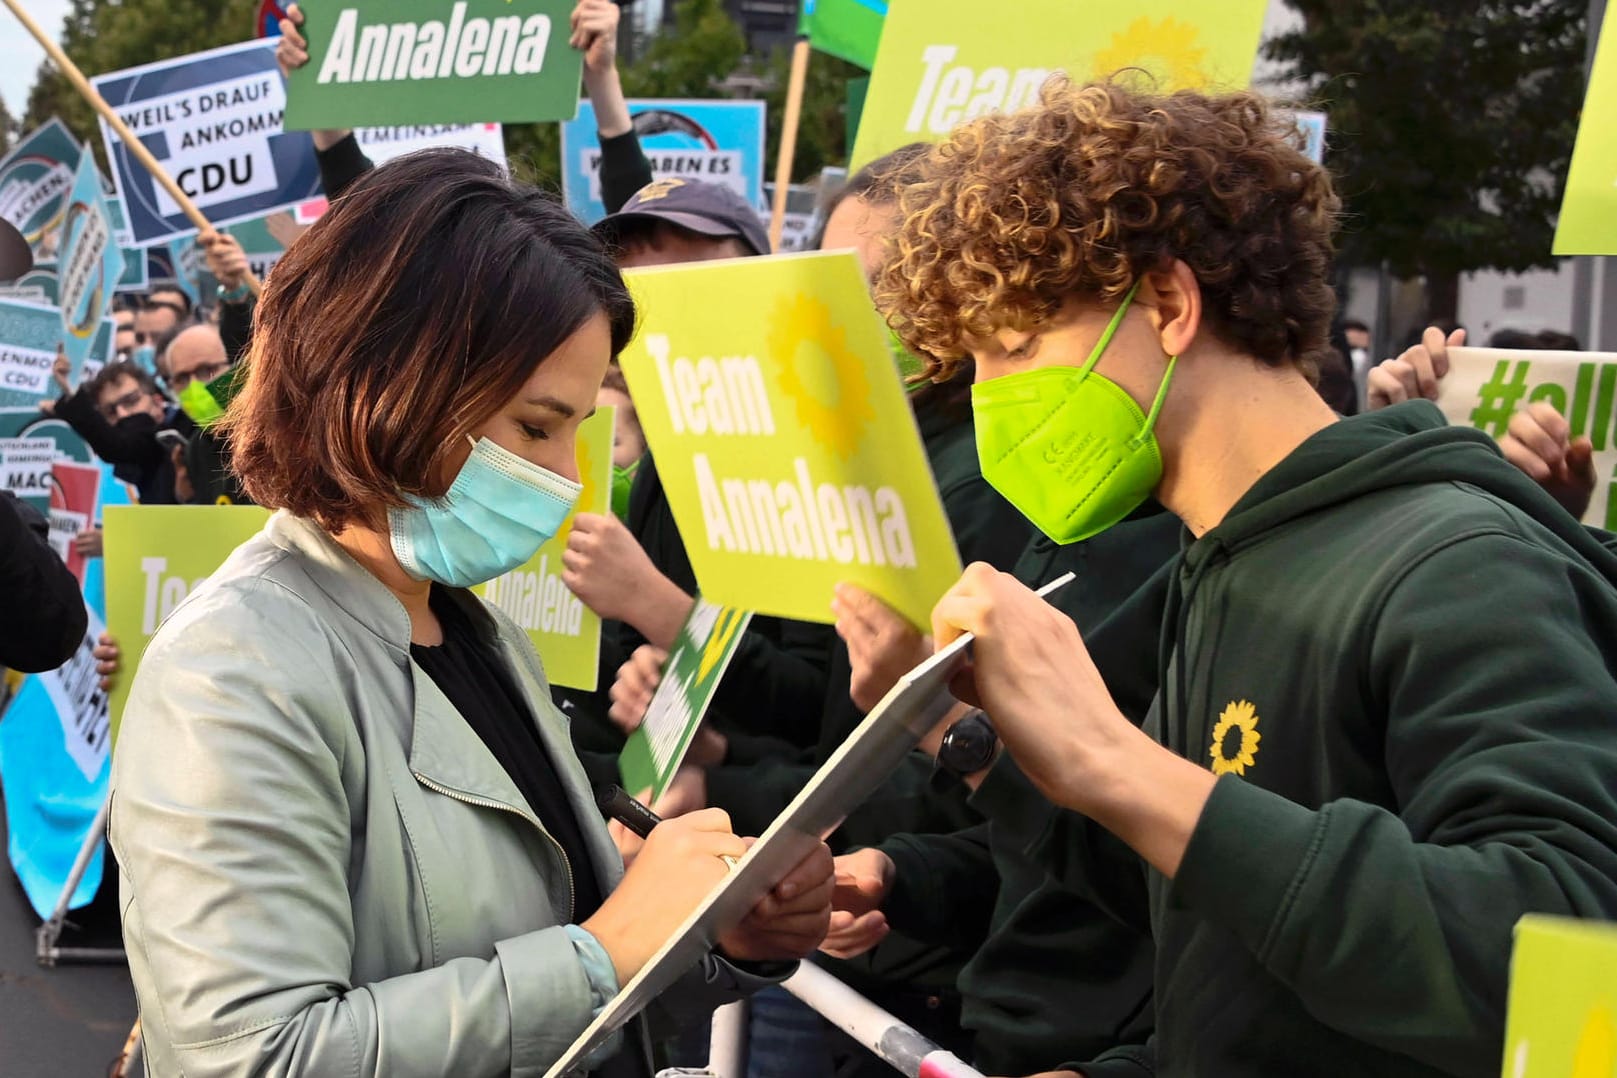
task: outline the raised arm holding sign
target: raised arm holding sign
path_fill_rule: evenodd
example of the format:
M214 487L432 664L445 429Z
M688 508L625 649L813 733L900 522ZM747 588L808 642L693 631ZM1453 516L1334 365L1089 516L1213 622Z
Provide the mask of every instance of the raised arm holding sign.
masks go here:
M331 129L412 123L533 122L570 119L575 113L582 58L569 44L570 0L349 0L340 4L320 4L303 13L310 63L291 73L286 119L288 129Z
M839 582L857 583L918 625L925 623L933 603L960 574L959 558L912 414L856 256L842 252L696 264L630 272L628 280L646 317L640 333L622 356L622 366L704 597L722 605L805 621L830 622L833 589ZM698 297L728 296L735 316L717 323L703 316Z

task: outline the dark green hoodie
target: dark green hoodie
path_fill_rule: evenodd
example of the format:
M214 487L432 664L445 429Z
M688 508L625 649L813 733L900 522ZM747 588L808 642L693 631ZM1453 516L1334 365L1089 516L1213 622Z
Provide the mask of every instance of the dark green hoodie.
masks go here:
M1031 1074L1078 1054L1144 1041L1151 1028L1152 951L1143 914L1126 925L1050 879L1041 864L1027 856L1014 828L1007 835L989 812L987 824L956 834L896 834L879 843L896 865L895 884L883 908L895 929L931 941L948 941L974 920L980 884L991 883L993 904L988 936L959 975L963 1025L975 1035L972 1063L986 1074ZM1077 578L1050 599L1088 636L1178 555L1180 523L1153 501L1128 520L1089 540L1064 546L1037 535L1014 567L1014 576L1030 586L1040 586L1071 570ZM1144 718L1156 685L1154 650L1147 648L1143 691L1130 691L1127 657L1095 656L1122 710L1137 722ZM1029 788L1023 810L1049 807L1042 797ZM1145 614L1160 626L1160 605Z
M1512 928L1527 911L1612 918L1617 906L1617 560L1473 430L1447 427L1434 406L1421 401L1338 423L1312 437L1254 485L1220 525L1187 547L1167 602L1159 655L1166 677L1146 727L1177 753L1223 770L1173 880L1146 876L1157 950L1155 1072L1176 1077L1498 1075ZM1047 867L1076 888L1117 904L1142 902L1139 870L1114 857L1116 844L1069 812L1026 820ZM1092 1078L1152 1073L1150 1056L1129 1050L1078 1067ZM1017 788L1014 768L995 768L978 799Z

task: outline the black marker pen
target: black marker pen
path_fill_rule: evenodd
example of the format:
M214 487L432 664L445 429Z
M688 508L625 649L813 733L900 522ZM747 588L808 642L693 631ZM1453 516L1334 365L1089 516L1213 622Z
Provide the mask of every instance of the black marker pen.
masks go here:
M641 839L647 838L653 828L662 822L660 817L616 784L607 784L596 788L596 798L598 806L603 815L622 824Z

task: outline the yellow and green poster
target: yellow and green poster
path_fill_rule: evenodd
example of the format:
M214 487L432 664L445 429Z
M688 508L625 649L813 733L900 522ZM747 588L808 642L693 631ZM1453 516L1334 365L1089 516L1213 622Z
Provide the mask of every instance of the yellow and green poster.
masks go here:
M597 688L601 622L562 582L562 557L577 513L610 514L612 455L615 409L603 408L579 426L576 455L582 491L573 514L569 515L556 536L546 543L527 564L473 590L506 613L529 634L552 685L591 691Z
M698 598L679 633L664 665L661 680L638 727L627 739L618 762L625 789L633 794L649 791L647 799L652 804L663 795L679 768L703 720L721 680L741 642L752 614L717 606Z
M1061 70L1078 81L1106 76L1126 68L1144 69L1163 90L1191 87L1239 88L1249 84L1268 0L1025 0L988 4L977 0L890 0L851 162L854 169L900 146L917 141L937 141L958 124L990 111L1010 111L1034 103L1046 78Z
M634 271L626 275L644 318L640 333L621 363L704 599L723 606L801 620L828 622L834 584L849 581L876 595L917 625L927 625L931 607L961 573L959 558L881 321L873 311L859 261L850 251L714 262ZM712 317L715 296L724 296L725 317Z
M1617 925L1528 914L1517 926L1511 969L1503 1078L1613 1078L1617 1073L1617 941Z
M200 584L221 566L233 550L262 530L270 514L255 506L166 506L108 506L103 513L107 630L120 646L120 671L109 694L110 723L114 744L133 676L142 655L165 618Z
M1617 16L1607 16L1600 35L1575 144L1553 247L1554 255L1617 255L1617 138L1613 134L1617 129L1617 28Z
M1531 404L1545 402L1567 419L1572 438L1589 437L1592 446L1594 467L1599 477L1583 519L1586 524L1617 531L1617 410L1617 354L1607 353L1461 347L1449 350L1450 370L1441 382L1437 404L1452 425L1473 427L1497 439L1504 438L1512 415Z

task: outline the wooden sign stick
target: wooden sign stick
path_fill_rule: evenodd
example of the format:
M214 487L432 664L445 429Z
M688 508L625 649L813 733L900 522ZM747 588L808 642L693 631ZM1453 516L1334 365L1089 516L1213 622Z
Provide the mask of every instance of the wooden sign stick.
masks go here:
M204 235L217 232L187 194L180 188L146 147L128 128L67 55L41 28L17 0L0 0L7 6L31 35L38 41L50 58L79 92L118 135L124 146L149 172ZM244 281L255 296L261 293L261 283L249 268Z

